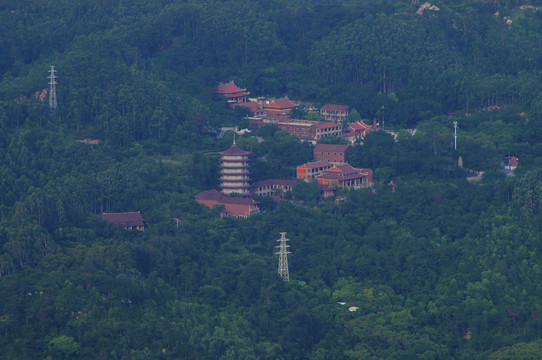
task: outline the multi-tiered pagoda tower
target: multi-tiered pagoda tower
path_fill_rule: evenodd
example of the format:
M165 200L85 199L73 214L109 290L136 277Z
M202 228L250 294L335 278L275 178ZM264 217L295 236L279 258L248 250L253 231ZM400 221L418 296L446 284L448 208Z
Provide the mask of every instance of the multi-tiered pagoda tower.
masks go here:
M237 193L243 196L247 196L250 195L249 186L250 188L249 167L249 158L250 152L242 150L236 145L234 140L233 146L224 151L218 153L221 155L220 174L220 186L222 193L227 194Z

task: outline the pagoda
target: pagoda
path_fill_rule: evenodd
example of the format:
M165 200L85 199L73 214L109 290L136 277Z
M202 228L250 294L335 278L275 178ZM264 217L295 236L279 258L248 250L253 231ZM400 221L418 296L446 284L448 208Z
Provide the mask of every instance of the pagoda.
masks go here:
M227 194L237 193L243 196L247 196L251 195L249 190L250 186L249 170L249 158L250 152L243 150L236 145L234 140L233 145L225 151L219 152L221 156L220 165L220 187L222 193Z

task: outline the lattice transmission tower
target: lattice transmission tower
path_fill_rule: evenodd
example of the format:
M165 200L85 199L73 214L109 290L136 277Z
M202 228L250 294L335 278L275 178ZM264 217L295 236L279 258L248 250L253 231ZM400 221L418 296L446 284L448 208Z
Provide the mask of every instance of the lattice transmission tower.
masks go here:
M57 107L57 103L56 84L56 80L57 78L55 74L56 70L55 71L54 66L51 66L49 79L50 79L49 84L49 100L50 114L52 117L55 115L55 111Z
M291 253L287 248L291 246L287 244L288 239L285 236L286 232L281 232L281 238L277 240L280 244L276 247L280 250L274 254L279 254L278 275L285 281L289 281L289 275L288 262L287 255Z

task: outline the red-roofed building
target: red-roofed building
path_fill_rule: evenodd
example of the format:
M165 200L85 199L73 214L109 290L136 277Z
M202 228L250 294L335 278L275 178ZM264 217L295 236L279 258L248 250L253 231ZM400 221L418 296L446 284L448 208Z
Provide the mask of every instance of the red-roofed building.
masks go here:
M368 125L361 121L361 122L350 123L345 130L345 138L352 140L350 141L354 141L357 139L363 139L369 132L378 130L378 125L375 120L372 125Z
M224 205L224 209L221 213L221 216L225 216L242 217L246 218L260 212L258 205L260 203L250 198L244 198L232 197L215 190L207 190L195 195L195 198L198 203L212 208L216 205Z
M289 113L292 109L296 107L297 105L295 104L286 97L282 99L275 100L267 104L264 104L264 110L266 110L285 115Z
M341 187L350 187L359 188L365 186L370 186L372 183L372 177L373 173L371 169L365 169L355 168L347 164L337 165L325 170L321 174L316 177L319 183L325 185L335 185Z
M278 118L276 122L272 124L280 128L281 131L286 131L291 135L299 139L306 140L314 140L316 137L316 129L312 126L318 122L307 120L294 119L286 118Z
M125 212L123 213L102 213L102 219L110 223L119 225L124 227L124 229L131 230L145 230L145 224L140 212Z
M319 188L320 186L321 196L325 198L326 198L334 195L335 189L335 188L329 185L326 185L318 183Z
M509 169L514 170L516 169L519 163L519 159L515 156L510 156L509 158L508 165Z
M244 196L250 195L249 189L250 185L249 170L249 158L250 152L241 149L234 143L231 147L226 150L218 153L221 155L220 174L220 187L225 195L226 194L238 193Z
M254 195L263 196L271 196L277 193L283 194L288 191L291 191L292 189L298 182L297 180L273 179L269 179L255 182L251 187L251 191Z
M516 169L519 164L519 160L518 157L514 156L505 156L507 157L503 157L502 165L503 165L505 172L509 173L510 174Z
M233 104L231 105L235 107L240 106L248 108L250 112L250 116L255 117L261 117L265 115L265 112L262 106L257 102L252 101L249 101L245 102Z
M243 103L247 101L247 97L251 94L245 90L247 89L242 89L237 86L232 80L228 83L220 83L218 87L216 92L217 96L222 97L226 97L229 104Z
M334 144L317 144L313 152L315 161L322 161L334 164L338 164L347 163L347 158L348 152L350 145Z
M326 104L320 108L320 112L324 117L325 121L341 122L345 121L350 112L350 106L346 105Z
M341 195L337 196L336 195L335 200L337 205L340 205L340 203L345 202L346 202L346 197Z
M264 110L264 114L258 117L250 117L250 126L253 128L260 128L266 125L272 125L278 127L281 131L285 131L294 136L302 140L315 141L327 136L342 136L342 124L300 119L293 119L272 111Z
M321 161L317 161L315 162L311 162L307 163L297 166L296 170L297 174L297 178L306 181L310 181L314 179L319 175L325 170L330 168L333 165L329 163Z

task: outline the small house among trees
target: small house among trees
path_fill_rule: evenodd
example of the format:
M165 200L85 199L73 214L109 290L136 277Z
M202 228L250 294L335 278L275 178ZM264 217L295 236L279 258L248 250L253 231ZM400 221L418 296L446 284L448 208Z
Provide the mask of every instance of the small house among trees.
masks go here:
M115 224L122 226L127 230L145 230L145 221L142 217L141 213L139 211L137 212L109 213L102 213L102 219L110 223Z

